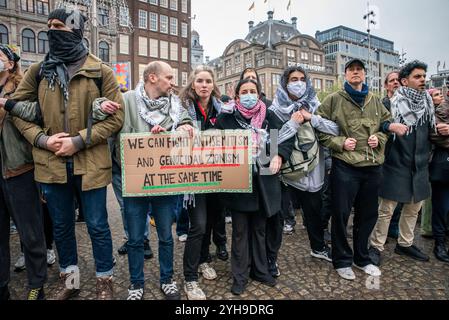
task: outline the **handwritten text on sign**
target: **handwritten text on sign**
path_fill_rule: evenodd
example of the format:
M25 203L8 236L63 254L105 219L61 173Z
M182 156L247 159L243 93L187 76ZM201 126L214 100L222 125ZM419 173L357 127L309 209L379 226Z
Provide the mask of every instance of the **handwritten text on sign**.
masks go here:
M249 131L239 130L228 130L222 131L215 130L204 132L197 132L194 137L190 137L185 133L170 133L156 134L146 133L121 135L122 185L124 197L163 195L191 193L238 192L252 192L251 173L251 158L249 153L251 140Z

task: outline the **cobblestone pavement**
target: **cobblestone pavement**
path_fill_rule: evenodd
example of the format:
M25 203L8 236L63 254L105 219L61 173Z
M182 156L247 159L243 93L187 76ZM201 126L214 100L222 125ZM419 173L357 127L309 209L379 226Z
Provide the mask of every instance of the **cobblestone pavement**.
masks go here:
M389 239L383 256L382 275L377 283L358 270L355 270L357 278L351 282L340 278L329 263L311 257L307 235L298 222L294 235L285 236L278 260L281 272L276 287L271 288L254 281L250 282L245 293L237 298L230 293L232 279L229 260L225 262L214 258L212 265L217 270L218 278L213 281L204 280L200 275L200 284L209 299L220 300L232 300L236 299L251 300L288 299L294 300L313 299L341 299L354 300L365 299L369 300L376 299L398 300L407 299L449 299L449 264L440 263L432 254L433 241L417 236L415 243L431 256L431 261L426 263L416 261L394 254L395 241ZM123 242L124 234L119 209L111 188L108 189L109 222L112 230L114 254L117 259L114 281L115 299L126 299L129 280L127 256L118 255L117 250ZM85 224L76 224L81 280L81 293L77 299L95 300L95 272L90 241ZM145 262L145 300L160 300L164 298L159 288L159 269L157 257L157 240L155 228L151 226L151 246L156 257ZM10 287L12 299L26 299L26 272L16 273L12 271L19 252L19 241L17 235L11 235L11 242L11 278ZM184 245L175 238L175 279L179 285L183 286L182 261ZM58 280L58 268L56 264L48 269L48 280L45 290L47 297L52 295ZM215 246L211 245L211 253L215 254ZM227 225L228 236L231 232L230 225ZM228 237L228 251L230 248L230 235ZM182 291L182 299L188 299Z

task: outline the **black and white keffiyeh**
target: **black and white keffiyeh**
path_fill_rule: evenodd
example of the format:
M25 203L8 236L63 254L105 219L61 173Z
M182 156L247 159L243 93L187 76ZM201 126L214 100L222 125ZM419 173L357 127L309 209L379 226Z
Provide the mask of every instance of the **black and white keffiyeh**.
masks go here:
M169 97L161 97L157 99L153 100L149 98L145 91L144 84L142 80L137 86L135 91L139 114L144 121L152 126L159 125L169 116L174 122L172 130L176 129L179 122L182 109L180 101L177 97L173 96Z
M396 123L401 123L406 125L410 128L409 133L411 133L417 126L421 126L427 121L429 121L431 126L435 128L435 112L432 99L428 93L424 90L420 91L407 87L400 87L395 93L391 100L391 113Z

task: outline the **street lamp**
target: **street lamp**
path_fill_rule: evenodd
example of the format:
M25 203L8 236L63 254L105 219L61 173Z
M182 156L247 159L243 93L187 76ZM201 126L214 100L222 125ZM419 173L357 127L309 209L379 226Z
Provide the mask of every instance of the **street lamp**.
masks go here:
M376 16L376 15L373 10L370 10L370 6L368 1L367 6L367 12L363 17L364 21L365 19L367 23L368 43L368 64L367 81L368 83L368 78L371 79L369 75L371 72L371 33L370 35L371 29L371 25L376 25L376 21L372 19Z

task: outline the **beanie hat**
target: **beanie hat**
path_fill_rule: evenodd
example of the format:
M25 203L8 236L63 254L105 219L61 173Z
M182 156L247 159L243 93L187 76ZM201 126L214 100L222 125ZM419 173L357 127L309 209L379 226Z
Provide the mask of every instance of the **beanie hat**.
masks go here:
M79 34L82 38L83 36L84 28L84 24L87 19L78 9L64 8L59 8L51 11L48 17L48 20L54 19L58 19L74 32Z

